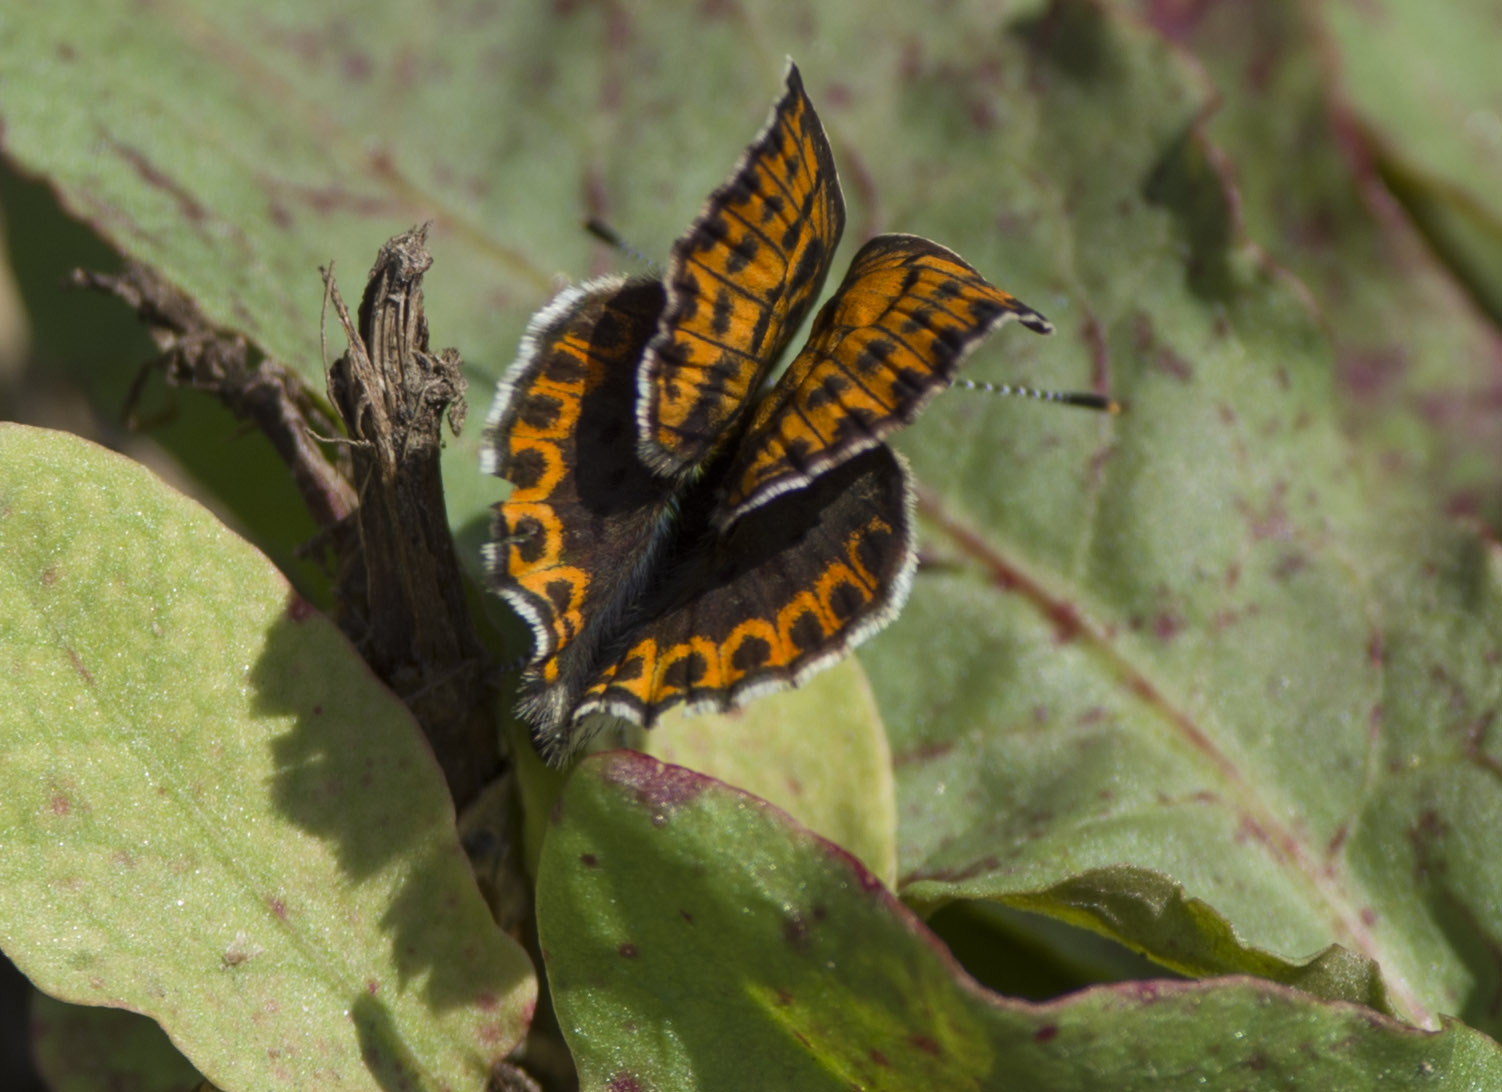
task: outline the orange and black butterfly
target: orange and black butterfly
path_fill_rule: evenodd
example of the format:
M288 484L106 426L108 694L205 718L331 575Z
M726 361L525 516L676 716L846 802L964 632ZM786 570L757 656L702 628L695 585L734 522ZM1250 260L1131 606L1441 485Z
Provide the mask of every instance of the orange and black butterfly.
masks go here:
M535 317L501 387L487 427L483 465L514 486L497 511L487 562L490 583L526 620L535 636L519 709L545 758L561 762L587 737L589 718L608 713L648 726L673 705L724 711L760 694L794 684L836 660L888 622L906 599L915 563L911 486L903 463L883 441L947 384L976 342L1009 319L1046 334L1049 323L942 246L911 235L879 235L859 250L840 288L817 314L807 343L775 385L762 392L763 381L820 293L844 226L844 208L830 147L795 66L789 66L785 90L762 131L674 248L662 279L603 279L564 291Z

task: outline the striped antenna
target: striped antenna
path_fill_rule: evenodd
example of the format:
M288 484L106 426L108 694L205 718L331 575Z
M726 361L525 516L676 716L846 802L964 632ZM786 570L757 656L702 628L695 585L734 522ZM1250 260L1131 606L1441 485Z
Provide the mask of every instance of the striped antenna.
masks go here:
M643 265L655 276L662 274L659 264L638 249L625 241L608 223L595 217L589 217L582 226L588 233L615 250L630 257Z
M996 384L957 376L953 384L972 391L1008 397L1019 397L1072 406L1119 415L1123 410L1123 405L1108 396L1092 392L1043 390L1029 387L1009 384Z

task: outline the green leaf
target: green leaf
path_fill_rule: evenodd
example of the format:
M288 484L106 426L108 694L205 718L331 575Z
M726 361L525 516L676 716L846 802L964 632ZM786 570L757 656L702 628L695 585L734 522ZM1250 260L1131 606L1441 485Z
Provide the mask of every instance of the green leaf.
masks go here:
M1371 132L1353 125L1344 97L1346 34L1338 34L1331 49L1325 21L1351 25L1350 49L1365 36L1386 37L1397 25L1386 18L1351 17L1349 7L1272 0L1254 5L1204 5L1191 14L1142 3L1143 12L1194 53L1217 87L1217 106L1204 125L1208 135L1232 158L1238 209L1249 236L1304 282L1334 343L1337 414L1371 456L1385 485L1417 480L1440 510L1499 515L1499 465L1494 453L1502 448L1502 419L1492 405L1497 379L1496 327L1394 199L1374 161L1389 145L1370 146ZM1476 82L1456 55L1420 47L1400 33L1402 64L1424 66L1441 57L1456 79ZM1451 140L1459 134L1438 112L1422 121L1426 139ZM1413 82L1384 76L1370 90L1397 98L1414 94ZM1466 17L1428 18L1428 32L1448 34L1466 25ZM1390 146L1402 155L1410 142L1394 132ZM1357 65L1389 68L1370 51ZM1382 127L1382 113L1364 106L1363 114ZM1470 34L1484 54L1487 34Z
M1476 954L1502 937L1498 866L1473 851L1467 831L1502 822L1502 791L1483 771L1498 745L1484 729L1502 697L1493 667L1502 620L1495 581L1468 532L1403 533L1431 517L1399 484L1374 495L1372 470L1334 425L1330 352L1299 288L1238 237L1233 192L1192 125L1209 100L1197 71L1157 36L1089 4L1064 4L1025 32L1008 64L1037 120L1022 207L1061 210L1019 248L1052 259L1068 307L1046 309L1065 334L1064 354L1090 351L1127 412L1106 422L947 397L904 439L922 482L934 565L921 572L905 615L862 652L892 739L898 782L901 893L926 908L955 897L1027 900L1072 877L1124 864L1162 874L1228 921L1239 950L1203 922L1193 946L1225 954L1220 970L1260 973L1269 954L1296 966L1335 943L1379 965L1395 1010L1424 1024L1451 1012L1496 1030L1491 974ZM1421 866L1431 854L1457 854L1484 876L1472 884ZM1120 941L1178 966L1164 939L1120 932Z
M1083 872L1041 891L1008 895L1006 903L1116 938L1155 957L1158 962L1186 976L1207 977L1235 971L1290 985L1326 999L1354 1001L1388 1013L1391 1008L1375 965L1333 944L1304 963L1292 963L1242 946L1225 920L1203 901L1184 897L1183 890L1160 875L1132 867L1117 866Z
M972 376L1068 387L1093 383L1128 401L1127 413L1109 420L950 394L900 439L923 484L924 564L905 614L860 652L894 750L901 895L927 910L950 899L1035 900L1102 874L1132 879L1126 896L1150 907L1159 886L1206 912L1153 936L1150 917L1100 915L1094 925L1171 966L1281 974L1340 944L1363 969L1375 961L1396 1011L1434 1026L1445 1012L1497 1033L1495 953L1502 944L1502 867L1487 835L1501 826L1496 539L1443 513L1497 513L1495 334L1382 186L1400 155L1446 191L1474 195L1479 161L1407 142L1426 116L1390 131L1363 106L1387 156L1385 177L1337 151L1344 128L1328 118L1339 85L1314 21L1295 4L1146 6L1162 28L1222 27L1203 70L1161 32L1103 2L953 6L939 19L920 5L703 5L426 7L232 6L189 1L120 14L104 5L12 6L0 12L0 117L6 154L52 181L67 206L195 295L213 315L316 379L317 263L335 256L347 285L390 233L433 215L429 310L436 342L464 348L479 408L557 272L574 279L632 262L593 248L576 226L585 213L603 214L648 254L662 256L758 126L792 52L831 135L852 210L845 252L878 229L930 234L1055 320L1060 334L1044 342L1007 329L971 361ZM500 487L476 474L474 427L445 460L452 520L473 555ZM1416 36L1470 33L1455 79L1472 81L1493 34L1468 7ZM1399 19L1365 45L1341 29L1341 48L1406 65ZM1377 999L1365 983L1320 989ZM1398 103L1410 85L1375 89Z
M131 1009L156 1019L199 1070L223 1088L361 1088L403 1080L425 1088L474 1088L528 1027L536 987L524 952L495 928L469 874L442 779L407 711L372 676L331 623L299 601L265 558L136 464L63 434L0 424L0 655L0 712L6 744L0 771L0 945L35 984L62 1000Z
M581 1089L815 1089L1012 1088L1093 1089L1301 1087L1337 1089L1486 1087L1502 1079L1502 1051L1485 1037L1453 1022L1439 1033L1417 1033L1358 1006L1325 1002L1250 978L1208 983L1143 982L1095 989L1043 1006L1007 1001L975 986L913 916L850 856L758 799L701 776L627 751L586 759L569 782L544 847L538 893L540 932L559 1018L580 1069Z
M885 730L863 673L852 659L812 678L798 690L774 694L732 714L694 717L675 710L650 732L635 730L627 737L641 750L664 761L694 769L752 793L786 811L804 825L849 851L887 885L896 882L896 825L894 780ZM817 733L807 730L810 723L821 725Z
M1372 139L1379 163L1394 191L1495 322L1502 321L1502 200L1496 181L1502 174L1502 81L1498 77L1493 37L1496 27L1496 6L1482 2L1448 6L1438 19L1432 6L1411 0L1386 0L1376 16L1340 3L1321 7L1341 71L1343 94Z

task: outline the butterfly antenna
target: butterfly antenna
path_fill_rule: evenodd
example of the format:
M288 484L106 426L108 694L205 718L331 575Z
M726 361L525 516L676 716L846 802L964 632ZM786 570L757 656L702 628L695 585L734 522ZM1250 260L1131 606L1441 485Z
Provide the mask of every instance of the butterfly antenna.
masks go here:
M656 262L637 248L627 242L606 222L593 216L584 221L584 228L588 233L615 250L633 259L646 267L654 275L660 274L661 270Z
M1008 397L1019 397L1089 409L1095 411L1119 415L1123 410L1123 405L1108 396L1092 392L1043 390L1029 387L1009 384L996 384L957 376L954 385L973 391Z

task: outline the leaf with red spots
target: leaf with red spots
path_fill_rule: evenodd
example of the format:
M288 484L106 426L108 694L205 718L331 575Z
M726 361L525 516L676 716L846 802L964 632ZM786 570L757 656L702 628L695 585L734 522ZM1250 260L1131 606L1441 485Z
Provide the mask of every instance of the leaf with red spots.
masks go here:
M529 1026L536 984L524 950L494 926L460 848L444 782L412 719L323 615L308 612L270 563L205 510L130 461L69 436L0 424L0 656L0 718L4 722L5 760L0 763L0 940L6 953L41 990L68 1001L136 1010L157 1020L199 1071L223 1088L477 1087Z
M1485 29L1489 5L1450 6L1440 20L1429 6L1414 2L1316 5L1278 0L1260 4L1141 5L1152 20L1205 66L1220 95L1205 131L1233 159L1239 211L1249 235L1306 286L1333 343L1337 408L1342 423L1377 461L1374 481L1414 479L1432 493L1436 509L1483 515L1495 524L1502 509L1502 463L1489 454L1502 449L1502 415L1496 411L1502 384L1502 278L1477 279L1481 262L1469 262L1433 232L1448 225L1398 202L1456 206L1447 216L1475 215L1482 222L1458 244L1483 250L1497 247L1502 216L1495 202L1500 144L1487 133L1502 131L1502 86ZM1163 356L1161 367L1186 367L1190 361Z
M1495 547L1466 527L1447 526L1425 498L1375 464L1340 431L1329 344L1303 290L1242 235L1227 165L1194 129L1212 98L1201 72L1160 35L1094 4L1068 3L1019 28L1010 64L1029 114L1029 175L1005 201L1054 245L1022 247L1061 291L1057 301L1022 293L1066 334L1065 356L1088 352L1127 412L1102 421L948 396L903 441L919 478L929 560L903 616L861 652L892 740L898 788L899 892L926 911L955 899L990 899L1077 920L1056 886L1124 865L1142 871L1138 913L1093 916L1086 925L1172 968L1185 947L1218 954L1194 973L1263 973L1270 956L1292 970L1334 943L1379 968L1383 989L1346 977L1357 999L1387 995L1394 1012L1427 1027L1452 1012L1490 1032L1502 1032L1493 969L1502 946L1502 870L1479 830L1502 829L1496 719L1502 708L1502 585ZM1179 919L1189 936L1143 933L1161 880L1214 913ZM919 443L926 426L944 444Z
M632 732L633 745L665 761L685 765L754 793L789 812L802 823L852 853L887 884L896 881L896 821L892 768L885 730L865 678L853 662L846 662L806 683L799 691L771 695L723 717L671 714L654 730ZM810 720L822 726L816 733L808 730Z
M1386 1074L1401 1082L1424 1075L1427 1087L1458 1091L1502 1081L1502 1049L1462 1024L1423 1034L1355 1005L1327 1002L1250 977L1208 982L1146 981L1096 989L1034 1006L990 993L971 980L919 920L851 856L754 796L633 752L613 752L583 761L564 792L543 850L538 889L539 930L555 1006L575 1058L584 1092L868 1089L1003 1088L1111 1089L1304 1087L1368 1092Z

